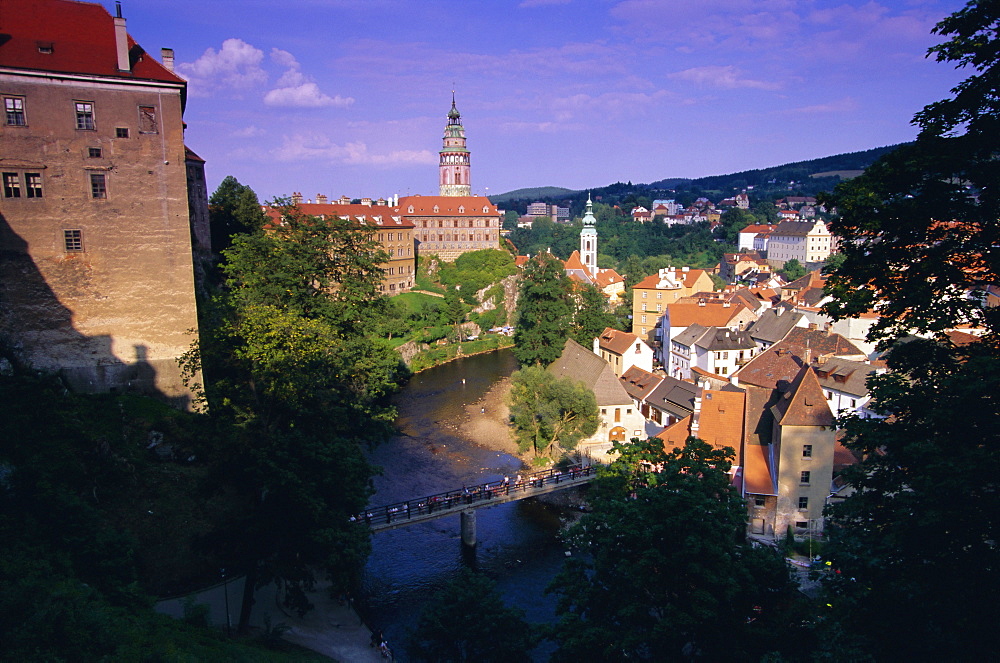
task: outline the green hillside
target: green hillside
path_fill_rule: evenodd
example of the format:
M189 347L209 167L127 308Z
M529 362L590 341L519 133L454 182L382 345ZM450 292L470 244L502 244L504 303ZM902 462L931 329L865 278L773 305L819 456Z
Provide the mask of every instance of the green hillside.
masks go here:
M699 178L666 178L648 184L616 183L588 190L577 191L556 187L525 188L489 197L494 203L523 214L531 202L555 203L570 207L572 216L581 216L588 194L608 204L628 207L637 204L648 205L652 199L673 198L685 205L703 195L714 202L746 190L754 201L771 201L786 196L812 196L823 191L830 191L840 181L856 176L883 155L900 146L894 145L861 151L790 163L767 168Z

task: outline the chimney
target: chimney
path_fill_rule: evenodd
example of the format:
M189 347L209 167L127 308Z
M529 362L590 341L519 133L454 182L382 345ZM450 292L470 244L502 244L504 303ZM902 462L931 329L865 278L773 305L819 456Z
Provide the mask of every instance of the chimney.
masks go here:
M318 193L316 197L316 202L320 204L327 204L328 200L327 196L324 194Z
M121 3L116 1L116 15L113 20L114 22L118 70L125 72L131 71L129 58L128 39L126 28L126 21L121 14Z
M302 203L302 196L301 192L293 192L291 197L292 205L298 205Z
M170 48L161 48L161 58L163 66L169 71L173 73L174 71L174 50Z
M700 394L697 394L694 399L693 403L694 409L691 416L692 416L690 427L690 436L697 436L700 426L700 416L702 409L702 398Z

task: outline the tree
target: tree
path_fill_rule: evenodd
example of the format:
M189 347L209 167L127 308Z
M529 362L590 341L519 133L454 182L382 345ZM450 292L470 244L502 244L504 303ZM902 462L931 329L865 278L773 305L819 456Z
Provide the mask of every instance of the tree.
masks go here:
M833 316L849 317L871 309L882 315L868 337L891 349L886 359L892 371L869 381L874 401L886 418L843 417L844 443L862 460L844 474L856 491L829 511L830 559L839 572L829 576L831 620L843 624L851 635L863 637L878 660L934 659L975 660L993 657L990 629L1000 616L996 601L1000 563L996 533L1000 527L996 474L1000 467L1000 405L996 396L1000 371L1000 309L985 309L978 294L987 284L997 284L1000 267L1000 194L996 189L1000 133L1000 101L997 92L1000 15L994 3L972 2L937 25L934 32L951 38L930 50L939 60L973 68L976 73L953 89L954 97L928 105L914 117L921 130L917 141L883 157L859 178L840 185L828 200L841 212L830 229L842 238L843 263L831 276L827 288L838 299L826 307ZM967 322L986 330L978 341L956 348L944 332ZM899 343L898 338L914 331L934 337Z
M591 347L594 339L600 335L606 327L617 328L618 320L616 316L608 310L608 301L605 295L593 285L584 284L578 288L577 295L578 304L574 317L572 338L585 347Z
M539 253L529 262L522 273L513 351L521 365L541 364L548 365L559 357L570 332L573 313L570 296L570 282L563 270L561 262L549 253Z
M721 225L715 229L715 233L723 239L727 244L734 245L738 244L739 238L739 232L749 225L754 224L758 222L757 218L751 213L745 210L738 208L733 208L723 213L720 218Z
M782 268L777 272L789 281L794 281L804 276L808 273L806 269L797 259L793 258L785 262Z
M235 238L223 264L227 288L203 329L200 349L188 356L188 368L204 367L212 417L230 426L233 433L214 450L219 490L242 498L245 509L235 524L212 535L211 544L237 553L234 563L248 574L240 627L248 623L254 587L276 579L284 582L287 602L300 611L309 608L303 591L313 586L316 570L326 573L337 586L346 587L363 562L368 550L368 532L349 523L349 517L363 510L371 491L371 469L360 448L388 437L395 413L385 398L396 390L401 377L400 358L387 345L368 336L378 330L387 301L378 291L382 273L377 266L386 259L367 228L339 219L307 217L293 207L283 207L274 223Z
M230 246L233 235L251 232L263 223L263 215L257 196L249 186L241 185L234 176L226 176L209 200L209 215L211 230L211 240L213 252L219 254Z
M464 568L460 575L436 593L427 603L411 636L412 644L408 651L415 660L445 663L531 661L530 652L538 640L534 630L525 620L522 610L505 606L494 582L483 574Z
M754 547L745 540L746 506L728 476L734 452L729 448L718 450L692 437L683 448L665 451L659 439L614 444L617 457L591 488L592 511L569 530L568 541L578 553L568 562L549 588L558 594L560 620L553 633L561 646L553 659L559 661L677 660L699 658L706 660L757 660L782 640L775 636L794 594L784 562L773 550Z
M996 186L1000 145L1000 42L997 38L998 12L992 3L973 2L936 25L934 33L952 37L929 51L940 60L971 68L977 72L953 89L954 97L927 105L913 120L921 128L917 140L881 158L860 177L842 184L823 202L837 206L840 215L831 222L831 231L842 238L843 267L832 274L826 289L838 299L827 308L834 314L847 318L871 309L882 315L874 328L875 338L887 341L914 331L936 334L961 323L984 326L994 333L1000 328L1000 308L986 309L970 293L1000 280L1000 192Z
M578 441L595 433L599 422L597 405L594 393L581 382L566 378L558 378L540 366L528 366L512 374L510 404L510 414L520 452L531 450L535 455L555 457L562 451L573 450Z

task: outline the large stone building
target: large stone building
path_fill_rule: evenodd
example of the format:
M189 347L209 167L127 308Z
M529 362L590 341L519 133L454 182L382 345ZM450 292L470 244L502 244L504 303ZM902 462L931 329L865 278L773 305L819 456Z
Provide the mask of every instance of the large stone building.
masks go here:
M160 394L183 406L191 394L182 385L176 359L190 347L197 333L193 253L206 251L207 229L193 227L191 219L205 223L205 212L189 208L190 183L195 184L194 208L204 204L203 168L197 156L185 150L183 114L187 83L172 72L173 53L164 48L162 65L127 35L124 17L112 17L101 5L67 0L0 0L0 92L5 108L0 159L3 188L0 209L0 333L17 358L38 370L58 372L75 388L88 391L126 390Z
M795 259L809 270L822 265L830 255L833 249L833 238L823 221L818 219L814 221L783 221L770 233L767 246L767 259L773 268L780 269L787 261Z
M399 199L398 210L402 217L414 225L414 233L420 255L436 255L444 260L453 260L465 252L499 248L499 237L502 215L485 196L409 196Z
M644 339L655 348L659 348L662 340L657 331L660 320L668 304L672 303L683 297L688 297L698 292L714 290L714 285L706 270L684 268L676 269L668 267L642 280L633 287L633 309L632 332Z
M330 216L349 220L373 229L375 238L389 257L388 261L380 265L384 275L381 289L385 294L392 295L410 290L414 285L416 258L415 238L413 233L414 223L400 214L399 206L391 206L382 200L377 204L365 198L362 203L354 204L341 202L331 203L297 203L298 208L305 214L323 218Z

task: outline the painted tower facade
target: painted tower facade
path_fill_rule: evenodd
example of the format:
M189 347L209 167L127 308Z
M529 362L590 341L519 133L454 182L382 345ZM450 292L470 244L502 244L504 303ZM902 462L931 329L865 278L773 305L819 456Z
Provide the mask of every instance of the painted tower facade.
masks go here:
M597 274L597 246L598 236L595 226L596 220L593 214L593 206L589 194L583 221L583 228L581 232L580 247L580 256L583 263L593 276Z
M459 111L457 110L453 92L453 99L443 137L443 147L440 152L439 171L439 178L440 196L456 197L471 196L471 181L470 154L466 146L466 138Z

